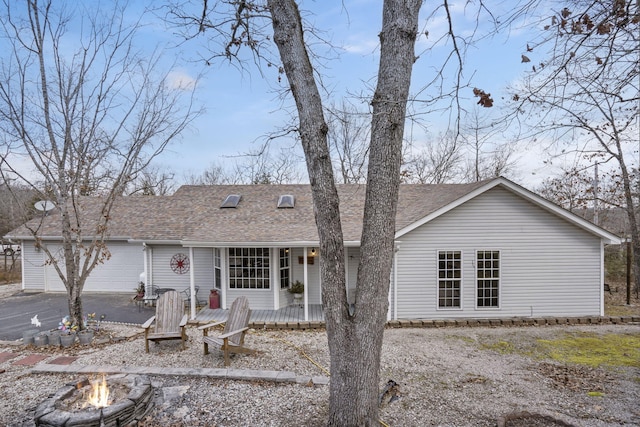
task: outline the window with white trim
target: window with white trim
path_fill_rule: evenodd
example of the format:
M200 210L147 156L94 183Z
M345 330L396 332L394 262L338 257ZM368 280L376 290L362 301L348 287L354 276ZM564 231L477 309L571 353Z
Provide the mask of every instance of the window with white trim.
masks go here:
M461 265L461 251L438 251L438 308L461 308Z
M269 248L229 248L229 285L231 289L270 289L270 261Z
M499 303L500 251L477 251L476 255L477 305L478 308L499 308Z
M290 254L289 256L290 248L281 248L279 251L279 263L280 281L280 285L281 289L289 288L290 284Z
M222 270L221 261L221 252L220 248L214 248L214 288L221 289L222 283L221 275Z

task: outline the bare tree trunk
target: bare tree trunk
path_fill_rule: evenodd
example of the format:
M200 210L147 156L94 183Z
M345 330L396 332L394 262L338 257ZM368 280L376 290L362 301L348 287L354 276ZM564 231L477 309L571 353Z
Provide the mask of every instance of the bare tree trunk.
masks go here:
M636 214L636 210L631 187L632 187L631 178L623 158L621 156L618 158L621 165L621 172L625 198L627 218L628 218L630 235L633 249L633 273L636 289L640 289L640 234Z
M41 219L24 224L45 253L45 262L53 267L67 290L69 311L72 323L79 328L83 327L81 295L85 282L95 267L111 258L105 242L109 239L110 210L130 180L137 176L198 113L192 110L192 94L195 88L171 87L164 78L155 79L160 59L154 54L145 56L132 46L141 23L127 24L126 11L117 5L97 9L88 7L68 8L53 0L30 0L25 2L3 2L0 36L8 44L0 53L0 121L2 125L4 149L11 155L3 157L0 177L6 185L11 180L34 189L37 199L51 201L55 205L61 233L61 253L49 249L41 240ZM94 212L82 205L81 198L88 195L102 196L93 200ZM80 41L66 34L70 27L85 28L79 35ZM22 169L32 169L31 178L21 173ZM22 160L30 161L29 166L21 165Z
M384 2L381 41L381 55L377 88L374 97L371 143L360 262L356 291L355 311L350 313L346 295L345 280L344 250L339 212L339 202L333 176L326 135L327 129L322 110L322 102L313 77L313 69L308 57L304 42L300 16L294 0L270 0L269 5L273 18L274 36L299 113L300 132L308 169L320 242L321 258L320 267L323 286L323 301L331 359L330 410L328 425L341 426L373 426L378 424L379 367L384 326L388 307L387 300L392 261L405 114L412 69L420 0L389 0Z

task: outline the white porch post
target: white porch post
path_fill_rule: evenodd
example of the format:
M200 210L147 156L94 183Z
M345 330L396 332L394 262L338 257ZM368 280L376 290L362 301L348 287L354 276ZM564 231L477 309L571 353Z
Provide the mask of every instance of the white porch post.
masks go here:
M227 309L226 299L226 291L228 284L228 248L220 248L221 266L221 272L220 295L220 309Z
M148 259L148 250L146 243L143 243L143 268L145 280L145 293L147 296L151 289L149 277L148 264L149 264Z
M191 320L195 320L196 316L196 304L197 304L195 292L195 267L194 252L193 247L189 247L190 273L190 302Z
M304 286L303 298L304 304L304 320L308 322L308 289L309 285L308 278L308 260L307 247L304 247L304 251L303 255L304 259L304 276L303 274Z
M146 246L147 255L146 255L148 262L148 269L146 279L149 286L153 285L153 273L154 269L153 258L153 246Z
M276 266L276 268L271 269L272 271L270 275L271 276L270 280L273 285L272 287L273 295L273 309L275 310L279 309L280 280L280 248L273 248L271 252L271 256L270 265Z

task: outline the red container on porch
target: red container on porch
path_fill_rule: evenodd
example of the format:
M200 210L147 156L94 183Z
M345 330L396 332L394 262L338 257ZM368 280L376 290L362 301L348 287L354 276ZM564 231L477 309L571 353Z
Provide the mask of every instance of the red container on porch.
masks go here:
M220 300L218 290L212 289L210 293L209 300L209 307L212 309L218 309L220 306Z

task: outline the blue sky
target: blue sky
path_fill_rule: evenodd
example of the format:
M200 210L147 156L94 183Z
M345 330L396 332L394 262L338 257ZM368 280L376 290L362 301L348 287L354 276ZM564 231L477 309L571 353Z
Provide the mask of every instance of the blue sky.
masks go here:
M156 162L159 166L171 168L179 181L188 173L199 174L212 163L228 164L234 156L257 149L266 135L280 129L290 121L291 100L282 100L276 92L288 84L283 75L280 83L273 68L264 68L264 76L254 67L243 72L221 60L207 67L197 58L206 54L203 40L197 39L185 43L161 20L162 12L145 14L143 28L138 38L143 49L162 48L166 65L174 64L174 78L183 82L197 81L197 100L206 110L179 139L170 145ZM323 56L320 69L325 86L332 90L325 98L325 106L332 101L338 104L342 98L373 88L378 64L378 34L381 27L382 1L375 0L302 0L301 5L303 16L323 32L321 37L332 42L335 48L330 51L309 36L315 50ZM464 90L465 108L470 108L477 103L470 89L475 86L491 93L498 107L505 86L519 77L530 66L519 62L530 36L516 24L506 33L483 39L468 50L464 78L473 76L470 88ZM426 2L421 13L420 26L421 35L416 43L416 53L419 57L413 71L412 91L415 95L434 74L450 51L450 45L434 44L442 35L446 25L442 11L427 21L431 6L441 2ZM542 164L540 155L521 150L520 156L522 174L517 181L532 187L550 170ZM449 3L459 34L467 36L476 28L475 6L466 6L466 0ZM449 118L446 111L420 116L429 128L429 136L416 131L412 136L417 147L446 130ZM131 19L137 19L145 5L159 6L160 2L147 0L132 0L129 10ZM513 7L513 1L493 0L491 6L497 15ZM479 37L489 31L488 17L483 15L476 30ZM273 150L277 150L277 144L290 145L292 140L280 140L275 143ZM445 76L453 76L453 69L446 69ZM429 92L418 95L422 100ZM418 101L413 108L421 108Z
M200 72L198 98L205 103L206 111L183 136L180 142L174 143L159 160L163 165L172 167L179 179L187 171L199 173L213 162L224 164L229 161L228 157L257 148L265 135L282 127L288 120L288 113L282 110L283 103L274 91L278 86L277 76L267 68L264 79L255 68L243 73L221 61L203 69L202 64L189 62L203 52L203 44L197 39L180 46L180 50L186 61L179 71L194 77ZM306 18L324 31L323 36L340 48L330 53L331 57L323 62L323 82L332 89L332 100L339 102L340 98L366 89L374 84L378 63L378 33L381 26L381 1L353 0L349 1L303 1L300 9L310 11ZM515 24L509 32L486 38L468 50L465 78L473 76L472 84L492 94L497 106L506 86L530 66L520 63L520 55L525 52L529 35ZM426 18L430 12L428 1L421 12L420 31L429 31L429 37L421 35L416 46L416 53L420 55L413 72L412 92L416 93L434 74L434 68L439 67L450 50L450 45L433 45L443 32L446 24L442 13L427 22ZM468 35L476 25L473 6L464 8L466 1L461 0L450 5L460 34ZM534 157L524 152L522 182L537 183L547 167L530 161ZM427 114L421 118L429 124L431 138L445 130L449 119L447 112ZM470 108L476 103L469 88L462 93L467 99L465 107ZM505 12L499 8L512 7L512 2L496 1L494 6L499 13ZM483 16L477 35L488 32L487 16ZM419 145L427 139L424 135L414 134L414 142ZM166 43L175 43L177 39L163 34ZM285 101L284 106L290 106L290 101ZM286 84L284 77L280 87ZM166 55L172 55L171 48Z

